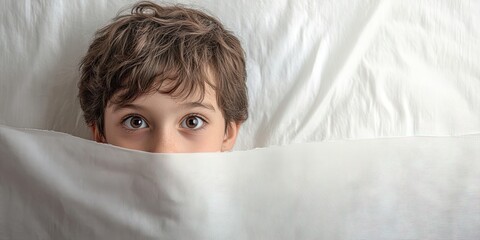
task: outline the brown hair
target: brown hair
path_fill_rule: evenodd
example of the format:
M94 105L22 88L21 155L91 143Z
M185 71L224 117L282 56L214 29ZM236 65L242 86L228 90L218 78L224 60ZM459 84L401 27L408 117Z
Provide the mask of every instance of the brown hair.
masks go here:
M144 1L134 5L130 14L120 15L114 18L113 22L96 32L94 39L80 65L81 77L79 84L79 99L86 123L91 127L94 123L103 135L104 111L109 102L122 105L131 102L141 95L153 91L169 94L173 97L185 97L199 91L203 100L206 84L215 90L218 105L221 109L226 122L244 122L248 116L248 105L244 54L239 40L216 19L200 11L178 5L170 6L160 6L152 2ZM159 90L166 79L167 90ZM210 83L209 78L215 81Z

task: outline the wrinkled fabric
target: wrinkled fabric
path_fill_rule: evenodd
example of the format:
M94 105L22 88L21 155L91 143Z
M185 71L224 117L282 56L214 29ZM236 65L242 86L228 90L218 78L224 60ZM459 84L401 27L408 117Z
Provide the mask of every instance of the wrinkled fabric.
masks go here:
M0 126L0 220L0 239L480 239L480 135L452 137L411 137L368 140L336 141L289 145L226 153L168 154L157 154L135 151L97 143L61 133Z
M425 135L442 136L480 133L480 22L480 1L472 0L453 1L449 0L372 0L362 1L340 0L280 0L208 1L186 0L161 2L178 2L204 10L215 16L240 38L246 53L250 109L250 118L242 127L236 146L237 150L310 141ZM121 10L134 3L128 0L113 1L109 0L81 1L58 0L40 1L18 0L3 0L0 5L0 125L55 130L89 139L78 102L76 84L79 78L78 67L81 58L86 52L95 30L105 25Z
M365 1L331 0L161 1L185 3L213 14L240 38L246 53L250 109L250 117L241 129L236 148L240 152L199 154L150 154L99 144L82 139L90 137L77 100L78 63L86 51L95 31L134 1L5 0L0 2L0 118L0 132L0 239L480 239L480 135L454 136L480 132L480 1L420 0L371 0ZM47 129L73 134L23 129L11 127ZM347 141L341 139L380 138L380 139ZM447 137L404 137L421 135Z

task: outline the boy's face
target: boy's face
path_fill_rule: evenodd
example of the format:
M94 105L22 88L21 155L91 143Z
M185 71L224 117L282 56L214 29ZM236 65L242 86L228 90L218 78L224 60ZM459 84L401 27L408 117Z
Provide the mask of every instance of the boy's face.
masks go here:
M220 108L218 107L214 90L207 86L204 101L198 102L199 96L194 95L181 100L158 92L141 96L125 106L109 103L104 114L104 137L99 133L96 127L92 127L94 137L97 142L102 142L126 148L150 152L173 153L230 151L233 147L240 125L233 122L226 124Z

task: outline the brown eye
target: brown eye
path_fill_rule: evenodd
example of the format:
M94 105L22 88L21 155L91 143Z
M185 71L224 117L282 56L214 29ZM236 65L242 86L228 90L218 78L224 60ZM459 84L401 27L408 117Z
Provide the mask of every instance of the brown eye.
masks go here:
M129 129L137 129L144 128L148 127L145 120L142 117L138 116L130 116L123 121L123 125Z
M205 123L203 119L197 116L188 116L182 121L181 126L184 128L193 129L193 130L201 128L204 124Z

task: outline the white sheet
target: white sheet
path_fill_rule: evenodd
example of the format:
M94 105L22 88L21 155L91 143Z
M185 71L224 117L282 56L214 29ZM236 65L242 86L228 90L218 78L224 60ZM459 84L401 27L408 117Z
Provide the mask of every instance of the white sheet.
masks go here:
M14 129L0 125L0 239L417 239L480 239L480 135L457 137L418 137L312 143L226 153L196 154L153 154L122 149L54 132Z
M98 144L60 133L16 129L0 126L0 239L357 239L480 239L480 136L405 138L299 144L223 154L191 154L169 155L141 153ZM215 15L240 37L247 55L248 84L250 95L250 117L241 130L236 149L240 149L324 140L427 135L460 135L480 131L480 1L418 0L395 1L391 0L350 1L346 0L289 0L203 1L185 0L180 2L194 5ZM4 0L0 5L0 125L54 130L89 138L76 97L77 67L96 29L106 24L119 10L133 1Z
M248 84L250 92L250 118L243 127L238 140L237 149L333 139L428 135L457 135L480 132L480 25L480 1L474 0L409 0L403 1L381 0L358 1L342 0L289 0L203 1L185 0L180 2L196 6L215 15L240 37L246 50L248 69ZM95 30L104 25L122 8L133 2L128 0L114 1L105 0L87 1L53 0L49 1L4 0L0 5L0 123L10 126L49 129L89 138L76 97L77 70L80 59L84 54Z

